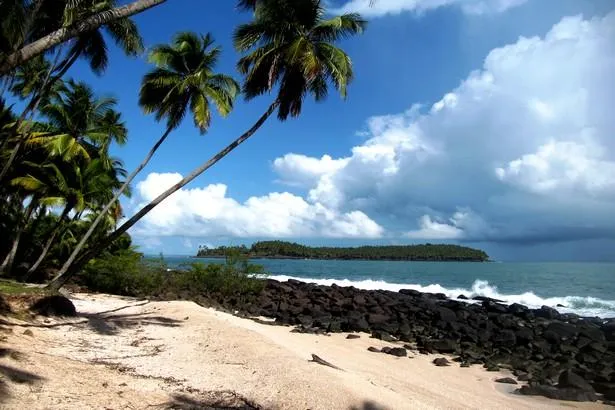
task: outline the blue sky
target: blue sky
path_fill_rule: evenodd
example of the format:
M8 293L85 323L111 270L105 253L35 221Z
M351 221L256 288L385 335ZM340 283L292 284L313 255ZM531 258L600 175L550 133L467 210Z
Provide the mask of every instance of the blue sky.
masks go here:
M329 1L331 12L363 11L370 22L366 34L340 43L352 58L356 76L345 102L332 93L325 103L306 102L301 117L281 123L272 119L249 141L156 210L131 232L145 253L193 254L199 244L237 244L265 238L285 238L313 244L456 242L479 246L499 260L615 260L615 206L615 124L605 108L615 102L613 4L610 0L380 0L368 10L361 1ZM247 103L239 100L233 113L225 119L216 117L209 132L201 137L189 120L174 132L135 183L135 196L123 202L128 215L245 131L265 109L272 97L266 96ZM211 32L224 50L217 70L237 75L231 37L234 27L251 16L237 11L233 2L171 1L135 17L147 46L169 41L176 31ZM139 81L149 67L145 57L130 60L112 47L109 67L103 77L95 77L80 63L69 73L92 84L99 93L115 95L131 133L128 145L113 150L132 170L164 129L137 107Z

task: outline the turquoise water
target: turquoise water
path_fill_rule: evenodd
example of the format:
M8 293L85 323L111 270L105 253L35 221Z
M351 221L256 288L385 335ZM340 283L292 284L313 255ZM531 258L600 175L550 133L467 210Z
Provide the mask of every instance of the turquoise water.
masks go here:
M483 263L376 261L298 260L277 260L256 259L252 262L263 265L273 279L284 280L291 278L328 285L333 283L365 289L376 289L397 290L405 288L426 292L443 293L450 297L480 295L501 299L509 303L521 303L532 307L565 305L560 310L586 315L606 317L615 317L615 263ZM220 260L197 259L186 257L164 257L171 268L190 262L220 262Z

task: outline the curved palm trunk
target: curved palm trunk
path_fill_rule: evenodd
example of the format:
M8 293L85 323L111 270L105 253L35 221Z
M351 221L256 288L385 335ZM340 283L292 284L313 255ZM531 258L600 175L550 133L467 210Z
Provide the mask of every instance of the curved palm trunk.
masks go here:
M70 26L61 28L23 47L19 50L7 56L0 66L0 76L7 74L12 69L55 46L79 35L93 30L112 21L131 16L156 6L165 2L167 0L137 0L132 3L110 10L98 13L82 21Z
M72 204L67 204L64 209L58 221L53 229L38 258L34 264L29 268L23 279L24 281L29 279L34 272L36 271L47 255L56 237L61 230L63 224L67 222L69 213L72 208Z
M46 288L57 291L90 259L94 257L116 240L136 223L168 197L189 183L223 158L238 146L253 135L265 122L273 113L280 103L276 100L271 104L267 110L256 122L251 128L206 162L194 170L175 185L168 189L144 207L128 220L94 247L82 255L77 262L72 265L65 264L62 269L48 285Z
M172 130L170 127L165 132L152 148L138 167L129 175L124 183L109 202L105 206L92 223L87 231L81 239L67 260L62 267L58 274L59 276L68 270L84 247L87 241L91 236L101 221L105 218L107 213L127 188L132 181L148 163L160 146L166 139Z
M11 248L0 267L0 272L7 276L11 273L19 245L21 237L24 231L27 224L31 217L34 210L38 204L38 199L33 197L31 201L26 210L26 212L21 222L18 227L17 232L15 237Z

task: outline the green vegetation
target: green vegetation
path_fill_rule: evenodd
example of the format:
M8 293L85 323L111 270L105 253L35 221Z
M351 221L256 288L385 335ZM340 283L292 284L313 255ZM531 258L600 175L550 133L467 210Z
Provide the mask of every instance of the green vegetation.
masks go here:
M484 251L456 245L443 245L433 244L398 246L372 246L350 247L309 247L295 243L280 241L263 241L254 243L250 248L244 246L234 247L222 247L211 249L202 246L197 253L197 257L217 257L222 256L230 249L252 258L291 258L324 259L336 259L349 260L353 259L370 260L398 260L421 261L486 261L490 258Z
M96 76L103 75L113 53L107 53L111 40L128 57L140 56L145 49L137 26L130 17L166 2L162 0L138 0L122 6L118 0L16 0L0 2L0 231L0 275L21 280L49 281L49 290L57 290L78 273L77 281L99 289L124 293L138 293L169 285L168 278L225 292L230 283L247 291L254 285L243 281L255 268L236 259L222 266L192 266L193 279L169 274L161 278L160 267L144 266L126 231L169 196L196 178L252 136L275 112L281 121L300 115L303 101L309 96L320 102L325 99L331 86L344 98L353 76L351 60L336 44L341 40L362 33L367 23L358 15L326 16L322 0L238 0L238 10L251 13L252 19L235 29L232 41L240 57L236 66L243 77L241 85L229 76L215 71L220 51L210 34L178 32L170 43L150 48L149 59L153 67L144 77L138 90L140 108L164 123L164 131L136 169L129 173L120 159L110 156L111 147L126 143L129 135L115 98L93 92L95 88L79 79L68 78L69 69L79 60L85 62ZM268 108L248 129L215 155L133 215L124 217L119 197L130 195L130 185L171 133L189 116L201 135L210 128L214 107L222 117L230 113L239 93L248 101L262 95L272 96ZM13 103L22 99L24 109L17 112Z
M259 278L265 273L261 265L250 264L246 256L230 251L225 255L225 262L208 264L194 263L177 270L169 270L163 259L156 261L147 261L140 256L130 252L121 252L117 254L109 254L91 261L84 269L83 274L78 277L79 283L94 291L131 296L164 297L168 295L175 297L190 296L230 296L249 297L257 294L264 288L264 281Z

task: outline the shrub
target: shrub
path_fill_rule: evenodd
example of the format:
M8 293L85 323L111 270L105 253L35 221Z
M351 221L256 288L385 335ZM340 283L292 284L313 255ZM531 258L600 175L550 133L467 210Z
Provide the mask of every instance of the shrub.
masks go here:
M252 295L260 293L264 287L264 281L257 277L264 275L264 268L260 265L250 264L247 256L235 251L228 252L224 263L215 263L205 264L197 262L190 264L186 270L176 272L174 280L176 287L180 289L199 293L229 295Z
M91 290L100 292L130 296L139 296L150 295L159 291L164 283L166 274L166 266L162 260L158 262L145 262L141 254L130 250L122 250L113 255L108 254L90 261L80 275L81 283Z

